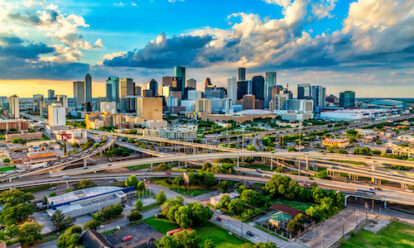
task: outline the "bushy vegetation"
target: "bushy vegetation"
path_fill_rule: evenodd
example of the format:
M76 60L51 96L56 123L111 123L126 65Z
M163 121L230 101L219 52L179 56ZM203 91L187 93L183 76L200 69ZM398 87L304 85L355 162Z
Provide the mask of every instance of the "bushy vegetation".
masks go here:
M161 207L161 213L167 218L171 221L177 223L180 227L184 228L201 226L207 223L211 218L213 214L209 207L206 207L196 202L188 204L184 206L184 201L182 197L176 197L178 198L173 198L165 202Z
M82 231L81 227L77 226L73 226L65 230L65 232L60 235L57 241L57 247L60 248L81 248L81 246L77 243L79 243L80 235Z
M121 216L123 211L123 208L121 204L114 204L116 205L109 206L102 209L98 212L94 214L93 213L93 218L100 221L106 221L111 220L117 218Z
M112 148L104 152L104 156L109 158L110 157L120 157L118 156L126 157L130 155L131 153L132 152L128 149L124 148Z
M213 242L210 240L205 240L204 243L201 243L200 237L194 230L190 231L185 230L185 231L178 233L173 234L175 235L169 236L165 236L156 242L156 244L157 248L214 248Z
M75 186L74 189L75 190L84 189L94 187L98 186L97 185L95 182L90 179L82 179L81 181L80 179L79 185Z

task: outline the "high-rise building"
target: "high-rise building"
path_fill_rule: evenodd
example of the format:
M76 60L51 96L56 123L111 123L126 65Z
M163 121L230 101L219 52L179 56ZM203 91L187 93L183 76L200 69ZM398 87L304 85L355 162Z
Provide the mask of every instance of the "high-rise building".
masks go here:
M137 106L136 104L137 112L137 117L142 119L143 120L162 120L163 118L163 99L160 97L138 97L137 100Z
M33 96L33 101L34 107L34 111L39 113L39 115L43 115L43 106L44 96L40 94L36 94L34 95Z
M285 110L286 108L285 102L289 99L289 95L287 94L277 94L279 95L275 95L273 99L273 110Z
M65 126L66 124L66 110L62 105L58 104L55 103L48 106L48 123L50 127L61 126Z
M264 76L254 76L252 79L252 93L255 97L255 99L257 99L264 100L265 94L265 81L263 77Z
M235 103L237 99L237 82L236 77L232 76L232 77L227 78L227 98L230 98L233 104L234 103Z
M55 91L51 89L49 89L48 92L48 99L53 99L55 94Z
M242 99L244 95L248 94L248 81L238 81L237 84L237 100L241 100Z
M325 106L326 96L326 91L325 87L321 86L312 86L312 98L314 102L314 111L317 113L321 113Z
M210 99L202 98L201 99L197 99L195 102L195 112L198 113L203 113L210 114L212 110L212 104Z
M345 108L354 108L355 106L355 92L353 91L345 91L340 93L339 106Z
M16 95L14 95L9 97L9 103L10 113L10 117L14 119L18 119L20 116L20 112L19 97Z
M238 81L245 81L246 79L246 68L238 68Z
M297 90L297 98L300 99L312 99L312 88L310 84L299 84Z
M336 96L332 94L326 97L326 102L333 104L338 104L338 100L337 96Z
M215 87L209 87L205 89L205 98L211 99L214 98L224 98L226 93L224 89L219 87L213 86Z
M255 109L255 95L247 94L249 95L244 95L241 101L242 103L243 109Z
M197 89L197 81L194 79L188 79L187 81L187 85L185 85L189 88L191 88L195 90Z
M142 94L142 87L138 85L135 85L135 95L137 96L141 96Z
M85 91L84 82L82 81L74 81L73 83L73 87L74 105L76 107L81 107L84 102L85 96Z
M184 95L183 78L181 77L174 77L172 83L171 90L173 91L177 91L181 92L182 95Z
M188 93L188 100L193 100L200 99L202 96L202 92L197 90L189 90Z
M115 102L118 103L119 101L119 78L117 77L111 76L106 79L106 91L107 101L111 102Z
M286 110L297 111L303 113L312 113L313 111L313 100L303 99L287 99L285 104Z
M135 91L134 86L135 85L133 81L133 79L129 78L122 78L120 81L120 98L124 98L128 96L133 96Z
M88 103L92 103L92 78L90 74L88 72L85 76L85 91L84 89L85 95L85 102Z
M152 79L147 82L147 89L150 90L151 90L153 96L154 96L158 95L158 82L154 79Z
M276 86L277 80L277 72L266 72L265 75L265 99L264 104L265 108L269 108L269 103L272 99L272 88Z
M212 85L210 78L206 78L204 86L205 89L213 87L213 83Z
M162 84L163 88L165 86L172 86L172 82L174 79L174 77L170 76L166 76L162 77Z
M65 95L57 95L56 97L58 102L63 106L61 107L64 107L66 112L67 112L68 106L68 97Z
M175 78L181 78L181 85L177 85L177 87L179 86L181 87L182 95L184 95L184 91L186 79L186 71L185 67L180 66L176 66L174 67L174 71L175 79L173 80L178 80Z

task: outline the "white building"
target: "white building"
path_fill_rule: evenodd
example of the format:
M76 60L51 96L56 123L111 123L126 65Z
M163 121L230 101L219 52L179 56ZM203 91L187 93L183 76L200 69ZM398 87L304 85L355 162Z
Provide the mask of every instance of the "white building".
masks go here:
M71 192L61 195L48 198L48 205L52 208L47 211L48 215L52 216L56 210L61 210L64 215L72 217L72 218L89 214L96 212L108 206L114 205L120 203L126 203L127 197L122 188L118 187L108 186L103 187L96 187L79 190Z
M227 80L227 97L231 99L234 102L236 102L237 98L237 82L236 77L232 76L234 77L229 77Z
M101 111L99 112L105 113L103 112L108 112L112 114L116 114L116 102L101 102L100 105L100 109Z
M211 197L210 200L210 204L214 206L216 206L220 201L222 197L226 195L230 197L231 200L235 199L239 197L239 194L237 193L226 193L224 194L220 194L216 196Z
M59 104L53 104L48 106L48 120L49 126L54 127L61 126L65 126L66 124L66 108Z
M19 97L16 95L14 95L9 97L9 103L10 113L10 117L14 119L18 119L20 116L20 112Z

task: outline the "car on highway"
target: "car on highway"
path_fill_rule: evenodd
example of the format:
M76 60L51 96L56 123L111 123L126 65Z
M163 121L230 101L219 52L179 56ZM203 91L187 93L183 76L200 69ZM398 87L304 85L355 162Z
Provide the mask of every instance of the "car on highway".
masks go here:
M129 236L125 236L122 240L124 242L128 241L132 239L132 237L130 234Z
M222 218L218 216L216 218L217 221L221 222L222 220Z
M246 234L251 237L254 237L254 235L251 231L247 231Z
M383 189L379 187L375 187L375 190L377 190L381 191Z
M164 173L167 175L171 175L171 173L172 172L168 171Z
M256 172L261 173L263 172L259 169L256 169Z
M112 164L108 164L107 166L112 166Z

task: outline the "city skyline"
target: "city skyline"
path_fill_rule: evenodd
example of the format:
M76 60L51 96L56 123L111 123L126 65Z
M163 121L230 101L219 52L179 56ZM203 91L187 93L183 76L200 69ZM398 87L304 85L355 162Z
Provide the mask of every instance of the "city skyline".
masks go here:
M219 86L225 86L229 76L237 76L237 67L246 67L248 78L270 71L278 71L278 85L294 85L304 83L317 84L326 87L329 94L351 89L358 92L357 97L409 97L413 88L412 50L413 44L411 27L413 23L412 12L414 5L411 1L382 0L378 1L362 0L349 2L344 0L332 1L283 1L269 0L241 1L235 6L232 2L209 4L187 1L173 1L163 0L145 1L137 3L133 1L107 2L90 1L86 4L76 0L55 3L48 1L22 1L14 2L5 0L0 2L2 9L1 26L5 27L0 37L0 63L2 70L0 74L0 89L8 96L18 91L24 98L39 93L39 89L53 89L60 94L70 95L71 82L82 79L88 71L94 79L94 97L104 96L106 77L132 78L141 85L153 78L160 82L162 76L174 76L173 67L179 64L187 68L187 78L195 78L199 84L208 77ZM205 18L212 8L217 18ZM170 15L162 15L168 11L175 11L175 23ZM156 12L160 15L150 15L145 12Z

